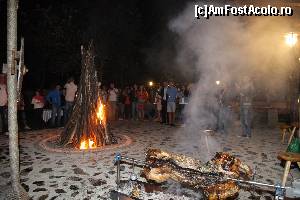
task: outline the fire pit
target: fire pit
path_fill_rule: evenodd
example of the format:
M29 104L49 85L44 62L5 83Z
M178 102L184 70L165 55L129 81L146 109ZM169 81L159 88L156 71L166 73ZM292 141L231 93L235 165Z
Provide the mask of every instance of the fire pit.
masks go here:
M94 152L103 151L121 148L129 145L132 143L132 139L129 136L125 135L120 135L115 137L116 143L114 144L99 147L87 148L79 149L81 148L74 148L72 145L62 146L59 144L60 138L60 133L58 132L54 135L52 135L42 140L38 143L38 146L42 149L50 152L61 153L75 153Z
M105 104L103 102L101 94L101 83L98 76L99 72L98 73L95 67L94 58L95 58L93 44L92 43L86 48L81 48L82 56L82 67L80 81L73 109L69 120L65 126L61 134L59 144L62 146L73 146L74 148L85 149L90 149L102 147L108 145L114 144L118 141L114 137L109 131L109 124L106 115L108 111Z
M55 135L45 139L40 144L41 147L49 151L58 152L74 152L95 151L106 149L110 149L118 147L122 147L131 144L131 139L126 135L114 136L109 130L109 122L107 119L107 114L109 111L104 103L100 92L101 90L101 83L98 76L99 72L96 70L94 60L95 56L92 41L87 48L81 48L82 58L82 65L80 81L74 105L69 119L63 130L61 131L60 135Z

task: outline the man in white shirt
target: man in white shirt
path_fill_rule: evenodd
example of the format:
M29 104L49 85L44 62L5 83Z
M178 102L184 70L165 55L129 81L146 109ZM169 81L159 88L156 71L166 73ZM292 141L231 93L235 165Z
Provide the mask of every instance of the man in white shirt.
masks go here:
M7 106L8 97L7 94L6 85L4 84L0 84L0 114L2 126L2 131L3 133L7 132L8 129L7 124L6 116Z
M112 120L116 120L117 102L118 89L115 88L113 83L110 84L110 89L108 91L108 102L110 114L110 119Z
M64 124L66 124L68 119L69 119L71 111L73 107L76 94L77 90L77 86L74 82L74 78L72 76L65 85L64 87L65 89L65 108L64 112L65 110L63 117L64 115Z

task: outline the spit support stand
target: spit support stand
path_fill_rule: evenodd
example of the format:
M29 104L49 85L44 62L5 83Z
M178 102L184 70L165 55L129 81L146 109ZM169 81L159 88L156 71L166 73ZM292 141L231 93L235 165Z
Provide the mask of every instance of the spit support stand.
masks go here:
M120 170L121 158L121 154L119 153L118 152L115 156L114 162L117 167L116 180L117 187L117 191L121 190L120 189Z
M132 172L130 176L130 180L132 181L136 181L137 179L137 173L136 175L134 168L135 168L135 164L136 163L132 162Z
M285 189L280 186L282 185L278 184L277 184L275 188L275 197L274 195L275 199L276 200L283 200L285 196Z

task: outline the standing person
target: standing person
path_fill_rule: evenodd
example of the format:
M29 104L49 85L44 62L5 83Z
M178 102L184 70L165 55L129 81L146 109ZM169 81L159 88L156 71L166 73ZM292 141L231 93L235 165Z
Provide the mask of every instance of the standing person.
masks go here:
M60 126L61 122L61 98L60 85L56 85L56 87L48 93L47 98L46 96L47 101L51 104L52 111L51 120L51 127Z
M103 85L101 88L100 94L101 96L101 100L103 104L106 104L107 103L108 95L106 86Z
M178 92L177 97L179 98L178 109L179 107L178 112L178 119L181 123L185 123L183 121L183 112L185 105L185 93L184 95L185 90L185 86L180 87L182 88L178 88Z
M167 90L167 97L168 95L167 102L167 110L169 121L169 125L174 126L175 126L175 118L176 104L177 90L175 86L174 88L174 83L171 81L170 80L169 86Z
M162 98L161 105L162 103L161 116L161 123L166 124L167 124L167 98L168 98L167 96L167 92L168 86L167 82L163 82L163 87L161 88L160 95Z
M130 92L131 109L131 114L132 120L136 120L137 118L137 100L138 102L137 96L138 86L135 84L134 84Z
M25 104L24 99L22 94L19 103L18 101L17 107L18 113L18 117L20 117L20 120L19 120L21 127L22 128L26 130L30 130L31 129L27 124L27 122L25 110Z
M64 87L65 89L65 108L63 118L64 116L64 124L66 124L68 119L69 119L72 109L74 105L74 102L77 90L77 86L74 82L74 78L72 76L67 82Z
M117 104L118 88L117 90L112 82L110 85L110 87L108 91L108 102L110 117L111 120L116 120L117 118Z
M155 110L156 110L154 105L152 105L154 104L150 102L150 98L147 98L144 104L144 108L145 118L148 120L152 120L153 118L154 116L155 118Z
M118 116L119 120L123 120L125 117L125 111L124 113L125 107L125 101L124 90L122 90L120 89L117 100L118 100Z
M144 105L146 101L148 98L148 94L145 89L144 86L143 87L142 84L137 92L137 96L138 102L137 106L138 112L138 119L140 120L144 120L144 116L145 114L144 109Z
M161 85L158 90L158 92L156 92L155 98L155 102L157 114L157 119L154 121L159 121L160 123L162 119L161 118L162 102L162 97L160 96L160 92L159 92L161 89Z
M187 86L182 86L182 88L184 95L184 99L185 97L184 101L187 102L188 102L188 98L190 97L190 91Z
M242 129L243 132L242 137L245 137L250 138L252 134L251 128L252 122L252 101L254 94L254 87L250 77L246 76L242 79L241 85L237 85L240 95L240 118Z
M218 123L217 128L219 133L226 134L228 133L228 128L230 116L230 106L228 93L227 88L225 85L221 88L219 95L218 96L219 111L218 116Z
M125 113L125 117L128 121L130 119L131 115L131 104L129 91L129 87L126 87L124 91L124 97Z
M42 120L42 115L45 102L44 97L44 95L43 97L38 89L35 93L35 95L32 99L32 100L31 104L32 102L34 109L34 121L36 124L36 128L42 128L43 121Z
M188 84L184 93L185 94L186 102L189 102L189 99L195 90L195 88L194 84L190 84L192 83Z
M0 112L2 127L2 133L6 133L8 131L7 118L6 119L7 113L7 104L8 99L6 85L1 83L0 86Z

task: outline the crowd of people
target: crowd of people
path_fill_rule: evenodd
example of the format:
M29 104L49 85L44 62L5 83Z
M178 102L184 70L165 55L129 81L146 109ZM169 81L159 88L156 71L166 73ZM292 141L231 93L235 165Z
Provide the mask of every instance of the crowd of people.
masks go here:
M40 129L46 127L46 123L42 117L44 109L51 110L51 117L49 127L59 127L65 125L69 117L74 103L77 90L77 86L74 82L74 78L70 78L62 89L60 85L53 86L53 88L48 91L36 89L35 93L27 104L31 105L26 107L31 107L30 111L33 112L25 112L25 105L24 96L23 94L17 104L18 106L18 117L19 129L23 129L27 130L34 129ZM1 128L2 132L7 133L8 129L7 122L8 121L7 106L8 100L6 84L4 83L0 83L0 106ZM31 126L28 125L28 113L30 116ZM60 118L63 117L63 120Z
M175 119L182 120L182 111L189 98L191 92L188 86L175 87L174 83L171 81L153 85L139 85L135 84L131 86L127 86L122 88L116 88L112 82L109 87L102 85L99 92L102 102L107 105L108 111L108 119L112 121L119 120L137 120L144 121L146 120L155 121L173 126L175 125ZM69 78L64 86L58 85L54 85L49 91L37 89L30 99L29 103L31 108L29 112L25 112L25 102L23 97L18 103L18 116L20 128L25 130L34 129L39 129L47 127L57 127L64 126L68 120L75 101L77 90L77 86L74 81L74 78ZM0 84L0 112L2 132L7 132L7 91L5 83ZM46 110L50 111L52 117L47 121L43 120L43 112ZM28 125L27 121L31 121L30 125Z
M138 85L136 84L122 88L116 88L112 82L107 90L107 86L102 86L101 91L101 96L104 103L108 105L109 114L108 118L111 120L154 120L166 124L173 126L175 125L175 118L180 118L182 109L187 102L191 92L187 86L175 87L174 83L171 80L169 83L165 82L161 85L160 84L153 86Z
M184 123L183 114L183 110L186 104L188 104L192 91L191 85L186 85L176 86L172 80L161 84L137 85L128 86L121 88L116 88L113 82L108 86L102 85L98 92L103 103L107 106L108 120L112 121L119 120L123 120L156 121L166 125L175 126L175 122ZM76 98L77 88L73 77L69 78L64 86L56 85L50 90L36 90L30 101L32 108L32 112L30 118L30 127L27 122L27 115L25 111L25 102L23 97L18 103L18 119L21 129L38 129L46 127L57 127L64 126L67 122L70 116ZM240 95L240 119L243 130L243 136L247 137L251 137L251 121L253 85L249 79L245 79L241 84L236 86ZM228 89L225 87L221 87L216 98L218 99L217 112L216 117L217 119L216 128L219 132L226 133L227 129L229 116L232 105L228 97ZM0 82L0 112L2 132L7 132L7 94L6 85ZM42 118L45 109L50 111L51 117L47 126L46 124L47 120Z

